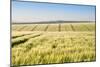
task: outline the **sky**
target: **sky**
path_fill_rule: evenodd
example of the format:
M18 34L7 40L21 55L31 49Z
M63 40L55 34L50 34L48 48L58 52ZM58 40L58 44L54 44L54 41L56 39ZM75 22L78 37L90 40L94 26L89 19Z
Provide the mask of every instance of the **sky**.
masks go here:
M12 1L12 21L15 22L34 22L49 21L95 21L95 6L78 5L66 4L59 4L47 3L27 2L16 1Z

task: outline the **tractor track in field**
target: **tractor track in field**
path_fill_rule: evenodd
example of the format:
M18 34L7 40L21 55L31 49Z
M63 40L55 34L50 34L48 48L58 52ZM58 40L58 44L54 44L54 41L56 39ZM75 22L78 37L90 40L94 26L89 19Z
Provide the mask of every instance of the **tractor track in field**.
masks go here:
M42 33L40 34L38 34L25 39L19 40L15 42L12 42L12 47L15 47L13 46L18 45L24 43L30 39L31 38L40 37L38 36L44 35Z
M61 29L61 24L60 23L58 28L60 33Z
M70 25L73 31L75 31L75 29L71 23Z
M48 31L47 30L49 26L49 23L44 30L44 31Z
M27 26L24 26L18 30L16 31L21 31Z
M34 28L30 31L34 31L38 25L34 26Z
M28 34L25 34L17 36L12 36L13 39L20 37L24 37L23 36L34 34L32 33Z
M27 25L26 27L21 30L23 31L27 31L28 27Z

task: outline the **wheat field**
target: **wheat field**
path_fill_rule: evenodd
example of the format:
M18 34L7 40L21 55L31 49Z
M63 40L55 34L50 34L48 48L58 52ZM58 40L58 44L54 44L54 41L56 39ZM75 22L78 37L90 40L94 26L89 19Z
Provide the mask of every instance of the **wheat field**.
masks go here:
M11 52L12 56L12 65L27 65L44 64L61 63L79 62L91 61L95 61L96 59L95 50L95 23L61 23L63 24L57 23L59 24L12 24L12 45L11 43L12 49L11 47L12 53Z

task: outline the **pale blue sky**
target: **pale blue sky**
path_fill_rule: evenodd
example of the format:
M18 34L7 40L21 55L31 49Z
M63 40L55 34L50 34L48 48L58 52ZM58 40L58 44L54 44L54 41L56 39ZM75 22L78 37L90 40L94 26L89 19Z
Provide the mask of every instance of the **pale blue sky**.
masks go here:
M58 4L44 3L28 2L12 1L12 21L15 22L31 22L46 21L56 21L60 20L69 21L95 21L95 6L89 6L77 5L65 4L67 5L63 4Z

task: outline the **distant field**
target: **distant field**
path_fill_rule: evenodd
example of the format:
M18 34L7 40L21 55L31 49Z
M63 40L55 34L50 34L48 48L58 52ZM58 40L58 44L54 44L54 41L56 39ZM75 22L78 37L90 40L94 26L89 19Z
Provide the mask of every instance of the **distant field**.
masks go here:
M12 26L12 30L15 31L49 31L47 32L51 31L49 32L53 31L55 32L56 31L60 31L58 32L65 31L94 31L95 29L95 23L64 23L60 24L13 24Z
M12 49L12 65L26 65L43 64L58 63L79 62L90 61L94 61L96 60L95 51L95 23L64 23L60 24L61 23L57 24L13 24L12 27L12 45L11 43Z

